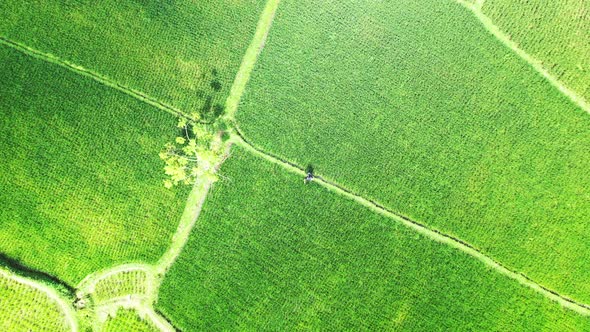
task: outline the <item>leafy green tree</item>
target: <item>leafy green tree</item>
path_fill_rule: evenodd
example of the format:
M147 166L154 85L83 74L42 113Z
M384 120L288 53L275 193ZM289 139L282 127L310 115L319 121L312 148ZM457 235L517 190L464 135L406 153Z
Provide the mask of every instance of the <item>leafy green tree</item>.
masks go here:
M177 127L180 129L180 133L172 143L167 143L159 155L166 164L164 168L167 178L164 182L165 188L171 188L176 185L183 184L188 185L194 183L198 178L215 182L218 178L215 167L221 159L223 151L220 142L223 135L223 125L215 124L207 124L199 123L199 119L198 114L193 114L190 118L184 117L179 118Z

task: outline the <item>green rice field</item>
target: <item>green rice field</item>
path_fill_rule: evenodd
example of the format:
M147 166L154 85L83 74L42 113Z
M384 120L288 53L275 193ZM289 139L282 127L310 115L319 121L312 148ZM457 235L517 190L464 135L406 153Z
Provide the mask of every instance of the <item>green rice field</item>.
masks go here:
M459 252L436 243L318 185L303 185L300 177L286 172L280 167L250 155L242 149L235 149L222 170L227 179L214 188L187 245L161 287L158 306L182 331L223 330L256 330L275 331L298 330L405 330L410 331L507 330L530 331L565 329L570 330L590 330L590 320L560 308L553 303Z
M0 296L0 332L381 331L590 331L590 22L590 3L586 0L439 0L391 1L181 0L59 0L28 1L0 0Z
M186 112L200 112L207 118L221 112L244 52L256 27L256 23L265 1L257 0L185 1L126 0L80 1L76 0L23 2L16 0L8 0L0 2L0 12L5 13L0 23L0 36L13 40L73 62L88 69L110 77L120 84L142 91L161 101Z
M106 332L135 331L133 332L155 332L160 331L148 321L139 317L137 313L136 313L131 310L119 310L114 317L109 318L106 322L101 331Z
M15 280L11 274L2 269L0 273L0 331L39 331L48 332L69 331L70 327L67 322L64 313L59 306L46 294L40 290L32 288L21 282L23 280Z
M168 131L175 126L175 118L170 115L60 67L48 64L0 45L0 61L5 65L0 72L0 97L3 115L0 119L0 157L4 162L0 164L0 219L2 223L0 234L0 251L31 267L53 274L71 285L75 285L91 272L129 261L156 261L166 249L176 228L186 197L186 190L168 191L162 185L163 176L157 151L173 134Z
M320 5L306 1L281 3L270 35L244 96L243 106L237 114L239 127L254 144L300 165L313 164L319 174L408 217L460 238L546 286L580 300L588 300L590 261L590 233L586 230L590 219L590 152L590 117L547 82L526 63L486 31L472 13L453 1L414 1L401 6L396 2L365 5L354 2L325 2Z
M486 0L482 7L482 12L495 22L499 28L509 35L512 40L542 63L556 77L587 100L590 100L590 44L587 39L590 29L590 4L586 1L571 0L559 1L535 0L519 0L515 1L497 0Z

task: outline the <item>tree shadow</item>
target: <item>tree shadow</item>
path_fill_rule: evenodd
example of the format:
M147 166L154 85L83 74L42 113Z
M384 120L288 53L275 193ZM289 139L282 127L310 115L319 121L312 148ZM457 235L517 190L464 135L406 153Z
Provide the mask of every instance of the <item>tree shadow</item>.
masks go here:
M5 253L0 253L0 266L21 276L38 281L44 283L54 285L56 289L60 290L64 295L66 294L71 297L73 297L75 293L75 288L64 281L48 273L28 267L19 261L4 254Z
M200 101L201 99L201 106L199 110L199 114L202 120L206 122L215 122L218 118L224 114L225 108L224 104L220 100L223 96L222 92L223 86L219 77L219 72L217 68L213 68L209 73L204 73L201 77L202 80L209 83L204 88L197 91L197 96Z

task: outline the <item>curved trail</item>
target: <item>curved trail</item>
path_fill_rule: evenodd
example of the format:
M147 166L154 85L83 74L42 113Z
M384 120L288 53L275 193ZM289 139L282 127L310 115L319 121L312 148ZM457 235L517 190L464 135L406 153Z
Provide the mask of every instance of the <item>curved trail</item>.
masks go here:
M170 332L178 331L165 317L154 310L153 305L157 299L157 290L166 272L174 263L182 251L195 224L213 181L196 181L187 200L178 228L173 237L171 245L155 266L141 263L129 263L98 271L87 276L77 284L78 295L89 294L93 292L95 285L104 279L115 274L131 271L141 270L146 272L148 276L148 292L146 296L138 296L132 295L114 298L96 307L97 314L106 317L121 307L133 309L150 319L161 331ZM241 97L259 55L263 48L275 15L280 0L268 0L259 18L254 36L243 58L226 103L226 119L233 121L233 115L236 111ZM103 85L117 90L141 101L176 116L187 117L185 113L140 91L122 85L105 76L55 56L0 36L0 45L8 46L26 55L60 66L83 76L88 77ZM68 307L69 319L73 325L73 331L78 331L77 323L73 309ZM215 166L217 170L229 154L232 142L230 140L225 147L225 157Z
M588 113L590 113L590 104L582 97L570 89L558 79L551 74L548 70L544 68L541 62L530 55L523 50L519 48L517 44L510 39L499 27L495 25L491 19L484 14L481 10L484 0L478 0L474 5L465 0L453 0L461 5L471 11L474 15L491 34L503 44L510 49L517 55L526 62L536 71L541 75L552 85L579 107Z
M54 284L62 288L73 295L75 292L75 288L66 282L62 280L55 276L43 271L32 268L15 259L10 257L3 253L0 253L0 268L3 264L10 269L8 270L16 271L21 277L25 277L32 280L41 280L49 282Z
M390 218L415 231L437 242L448 245L465 253L477 259L486 265L500 273L539 293L547 298L556 302L564 307L586 316L590 316L590 305L576 301L560 294L542 285L537 283L525 275L512 270L490 257L486 255L470 244L460 239L431 228L423 224L406 217L387 208L374 200L365 198L357 194L343 186L332 181L324 179L320 176L315 176L313 181L332 191L347 197L366 207L375 212ZM248 151L272 163L277 164L292 172L302 176L306 175L304 168L294 163L290 162L256 147L246 139L240 131L236 129L237 134L232 138L234 142Z
M78 289L79 295L92 294L96 285L104 279L117 274L134 271L142 271L146 273L146 294L130 294L111 298L101 303L93 309L97 318L94 323L95 330L100 330L100 324L107 320L109 316L114 316L120 308L131 309L137 311L141 317L147 317L160 331L167 332L173 332L177 330L166 318L156 312L153 307L153 303L155 303L157 294L156 293L157 289L156 284L159 280L155 277L159 267L150 265L138 263L118 265L112 268L99 271L88 276L78 284Z
M163 332L173 332L178 331L166 318L156 312L152 307L144 302L148 300L147 298L135 296L126 296L124 297L116 298L106 304L96 307L95 311L98 318L94 323L94 328L97 332L101 330L101 325L108 320L108 316L115 316L117 312L120 308L136 311L140 317L149 319L154 326L159 330Z
M6 278L11 279L19 283L35 289L43 293L56 303L59 307L63 313L68 324L71 328L71 331L75 332L78 331L78 323L76 314L74 311L73 307L62 298L61 298L57 292L49 287L31 280L23 278L7 271L0 269L0 276Z
M87 293L91 293L98 282L110 276L118 273L134 271L144 271L149 276L152 272L153 268L149 265L141 263L131 263L129 264L125 264L102 270L93 273L85 277L76 287L78 292Z

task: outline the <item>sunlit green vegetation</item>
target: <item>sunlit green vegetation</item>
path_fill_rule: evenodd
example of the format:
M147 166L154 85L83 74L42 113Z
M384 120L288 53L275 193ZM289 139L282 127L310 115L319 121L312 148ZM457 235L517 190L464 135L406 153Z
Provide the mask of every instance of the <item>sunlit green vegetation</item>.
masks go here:
M581 330L590 328L590 319L564 309L533 291L494 271L461 252L425 238L391 220L313 183L305 185L300 177L287 172L279 166L254 157L237 148L222 169L227 178L216 184L186 247L162 285L157 306L181 331L220 330L266 330L270 331L313 330L326 330L491 331Z
M66 293L83 331L90 326L106 331L158 331L146 314L157 293L156 309L182 331L402 330L413 331L590 331L590 319L546 299L550 291L590 304L590 176L590 118L513 51L488 31L471 11L453 0L379 1L282 1L266 43L263 29L252 39L266 0L172 1L5 0L0 2L0 212L0 263ZM506 0L464 0L482 10L507 36L574 91L590 100L589 20L584 1ZM397 213L470 244L501 265L540 284L538 289L529 288L457 249L434 241L322 186L235 147L218 175L216 167L232 130L220 135L233 124L256 146L338 184ZM68 328L67 315L44 293L0 274L0 331L60 331ZM124 270L73 289L87 275L124 263L146 269ZM186 113L178 118L122 92L132 90L139 99L165 103ZM210 182L216 182L185 248L182 235L189 233ZM259 27L268 27L276 2L270 2ZM250 42L245 69L256 67L249 82L249 69L235 76ZM189 189L199 179L183 214ZM227 107L232 113L215 122ZM139 311L119 308L133 304ZM244 87L246 91L233 118ZM110 301L125 298L125 304Z
M144 318L140 317L136 311L130 310L121 309L117 311L115 316L108 319L103 327L100 331L103 332L157 332L159 331L151 322Z
M4 271L0 271L0 331L21 332L29 331L42 332L49 332L70 331L70 328L63 313L57 303L55 302L44 293L27 285L18 282L8 277Z
M16 0L0 1L0 11L3 15L0 25L0 35L65 59L110 77L122 84L145 92L184 111L201 111L207 116L215 115L223 110L224 103L244 53L254 33L257 20L265 2L261 0L173 1L102 0L98 1L58 0L26 2Z
M95 304L101 304L102 302L130 295L147 295L148 291L148 276L145 270L131 270L113 274L112 274L99 281L95 286L92 295Z
M163 187L164 174L157 153L175 133L176 118L116 91L60 67L37 60L5 47L0 47L0 107L2 114L0 118L0 207L0 251L30 267L53 274L71 285L75 285L87 275L98 270L129 261L156 262L169 245L184 206L187 190L170 191Z
M540 61L547 70L577 93L590 100L590 2L581 0L562 0L558 1L544 0L487 0L483 2L482 11L521 48Z
M253 73L237 117L243 132L256 145L301 165L314 164L317 173L335 181L370 199L375 199L395 211L465 240L502 263L565 295L586 301L590 301L590 234L588 230L590 218L590 152L590 116L574 105L530 66L488 32L471 12L454 1L421 1L398 2L294 1L281 3L269 39Z

